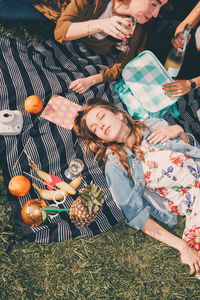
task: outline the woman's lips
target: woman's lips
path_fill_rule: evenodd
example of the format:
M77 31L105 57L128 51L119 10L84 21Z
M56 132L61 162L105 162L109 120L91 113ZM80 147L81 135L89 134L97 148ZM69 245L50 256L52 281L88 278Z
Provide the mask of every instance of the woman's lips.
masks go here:
M110 128L110 126L109 126L105 129L104 133L106 136Z

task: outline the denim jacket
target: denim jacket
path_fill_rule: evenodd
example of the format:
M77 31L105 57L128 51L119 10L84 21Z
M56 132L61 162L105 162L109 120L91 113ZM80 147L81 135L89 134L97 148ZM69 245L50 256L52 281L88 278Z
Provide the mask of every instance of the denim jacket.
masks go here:
M177 215L169 211L167 201L167 199L145 188L145 182L143 168L140 159L135 156L127 147L126 150L128 157L128 161L132 173L133 181L128 177L126 172L117 158L113 153L109 154L105 166L105 174L108 185L114 200L125 216L127 225L138 230L143 227L150 216L151 215L157 219L170 227L174 227L177 222ZM178 138L170 140L164 144L158 143L155 147L170 149L175 151L184 153L194 158L194 159L200 166L200 148L198 148L199 144L192 135L189 135L191 145L186 143L182 139ZM150 129L144 131L143 135L146 139L151 132L152 126L161 127L168 125L168 123L163 119L152 118L145 121L146 124Z

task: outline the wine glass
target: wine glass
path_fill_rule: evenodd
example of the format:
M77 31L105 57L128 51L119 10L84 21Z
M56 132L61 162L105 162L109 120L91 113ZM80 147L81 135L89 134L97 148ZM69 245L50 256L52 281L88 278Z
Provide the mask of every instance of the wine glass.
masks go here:
M116 48L121 51L123 52L127 52L131 49L130 48L128 44L128 40L126 39L127 40L123 40L120 42L116 43ZM131 35L132 35L135 29L136 23L136 22L135 18L131 17L126 17L128 16L124 17L125 18L129 19L130 21L130 26L126 26L122 25L123 26L129 31Z
M65 170L64 174L68 179L72 179L72 178L80 176L81 173L84 168L84 164L80 159L76 158L75 158L71 160L69 165L68 169Z

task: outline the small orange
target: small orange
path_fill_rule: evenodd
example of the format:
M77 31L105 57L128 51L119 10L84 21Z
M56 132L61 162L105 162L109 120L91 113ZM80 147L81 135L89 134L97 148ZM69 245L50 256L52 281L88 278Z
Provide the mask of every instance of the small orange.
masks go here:
M33 114L37 114L38 113L42 110L43 106L43 102L42 102L41 98L35 95L30 95L32 96L27 97L24 103L24 107L26 111Z
M18 176L14 176L10 181L8 187L9 192L13 195L19 197L25 196L29 191L30 190L31 184L29 180L25 176L21 175L16 175Z

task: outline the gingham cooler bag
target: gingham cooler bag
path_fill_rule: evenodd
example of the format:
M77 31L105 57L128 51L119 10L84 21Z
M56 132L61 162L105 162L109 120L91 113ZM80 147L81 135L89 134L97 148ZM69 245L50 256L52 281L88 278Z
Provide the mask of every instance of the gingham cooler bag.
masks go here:
M179 114L176 103L179 97L175 97L171 98L169 96L165 95L162 89L162 85L165 83L173 82L173 80L168 74L163 66L156 57L151 51L145 50L127 64L122 71L122 77L121 81L116 84L115 90L120 97L124 104L125 104L130 115L139 119L147 119L151 117L165 118L171 113L175 118L179 116Z

